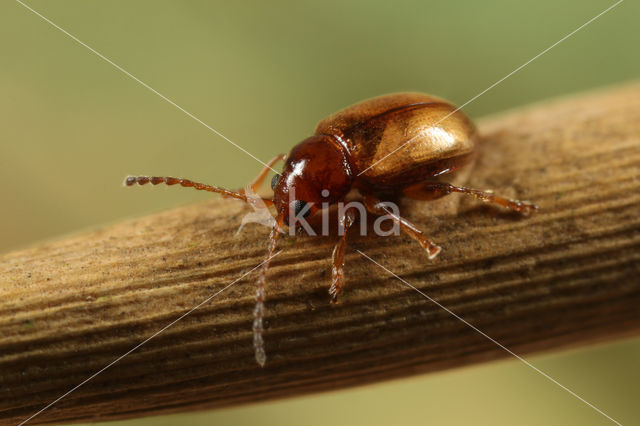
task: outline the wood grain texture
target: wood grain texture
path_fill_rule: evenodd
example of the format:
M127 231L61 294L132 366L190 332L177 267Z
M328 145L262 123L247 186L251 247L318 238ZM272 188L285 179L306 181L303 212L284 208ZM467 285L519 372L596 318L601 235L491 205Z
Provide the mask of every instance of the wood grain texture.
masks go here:
M519 355L635 334L640 330L640 107L640 85L636 84L540 104L480 122L483 141L478 161L469 171L468 186L537 202L541 211L525 219L455 195L432 202L404 202L403 212L444 248L438 259L431 264L416 243L406 237L353 237L346 252L346 290L337 307L329 304L330 256L335 237L289 238L279 242L283 252L274 259L268 278L265 340L268 360L263 370L253 360L251 328L255 274L250 274L31 421L45 423L114 419L223 406L339 388L481 362L510 355L358 254L355 249L363 251ZM249 224L239 236L234 234L247 208L237 201L215 199L0 257L0 420L17 424L263 261L268 228ZM148 197L160 189L128 188Z

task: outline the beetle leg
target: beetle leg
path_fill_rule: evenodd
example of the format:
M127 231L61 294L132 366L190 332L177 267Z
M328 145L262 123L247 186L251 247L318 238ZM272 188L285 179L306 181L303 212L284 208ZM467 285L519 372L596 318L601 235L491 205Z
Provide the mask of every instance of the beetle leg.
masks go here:
M251 193L254 195L263 183L268 173L277 162L286 158L286 154L279 154L270 160L267 164L247 187L239 189L233 192L240 194L246 194L246 188L250 188ZM260 200L268 207L274 205L271 199L255 196L249 196L247 202L251 202L254 200ZM223 198L227 198L230 196L223 194Z
M257 191L263 183L268 173L277 162L286 158L286 154L279 154L270 160L267 164L259 173L247 187L250 188L253 193L257 192ZM243 194L246 192L246 187L235 191Z
M249 188L252 194L256 195L255 194L260 187L263 183L268 173L277 162L286 158L286 154L279 154L270 160L267 164L247 187L236 190L235 192L239 194L246 194L246 188ZM268 207L274 205L271 199L255 196L245 197L250 200L246 202L251 202L254 200L260 200ZM228 195L223 195L223 199L229 197Z
M539 208L535 205L526 201L513 200L497 196L491 193L463 187L459 187L448 183L440 182L425 182L405 189L404 192L408 197L421 200L434 199L455 192L471 195L485 202L496 204L505 208L516 211L524 215L527 215Z
M332 256L332 283L329 292L332 303L337 303L338 296L341 294L344 284L344 260L346 244L347 231L354 223L356 216L355 209L351 208L348 208L340 219L340 226L343 233L334 248Z
M400 228L404 232L419 243L426 251L430 260L434 259L439 253L441 251L441 247L437 245L424 235L424 233L415 227L412 223L390 211L379 199L369 195L365 195L364 200L365 206L369 212L378 215L385 215L391 218Z
M267 164L250 184L249 186L253 192L256 192L262 184L268 173L277 162L286 158L286 154L279 154L270 160Z

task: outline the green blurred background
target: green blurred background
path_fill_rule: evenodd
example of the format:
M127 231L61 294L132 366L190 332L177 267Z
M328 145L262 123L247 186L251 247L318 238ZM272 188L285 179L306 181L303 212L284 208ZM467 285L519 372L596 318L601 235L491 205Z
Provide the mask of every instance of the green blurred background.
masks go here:
M365 98L389 92L409 90L431 92L460 105L609 6L613 1L373 1L223 2L201 1L113 1L105 2L29 0L29 5L264 161L288 148L311 133L317 121L337 109ZM7 0L0 2L0 115L1 119L0 170L1 192L0 251L4 252L70 233L210 197L206 194L177 189L125 190L120 185L125 174L178 175L230 187L243 186L261 168L258 163L15 2ZM605 418L515 359L328 394L229 409L113 423L120 425L164 424L306 425L539 424L608 424ZM640 74L638 21L640 5L628 0L466 107L467 114L478 117L546 98L636 79ZM623 424L639 424L640 339L575 351L531 357L534 364Z

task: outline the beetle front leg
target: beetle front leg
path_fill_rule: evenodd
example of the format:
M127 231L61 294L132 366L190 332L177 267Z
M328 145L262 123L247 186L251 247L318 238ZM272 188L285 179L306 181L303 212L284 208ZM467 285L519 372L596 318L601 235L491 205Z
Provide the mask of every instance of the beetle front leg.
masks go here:
M355 221L356 216L355 209L349 207L340 219L340 227L343 233L334 248L332 256L332 283L329 292L331 299L331 303L337 303L338 296L342 293L344 282L344 260L346 245L347 230L352 226Z
M277 162L285 159L287 154L279 154L270 160L267 164L250 184L249 186L253 192L257 192L260 187L264 181L268 173Z
M268 173L277 162L286 158L286 154L279 154L270 160L265 166L247 187L250 188L253 193L256 193L257 191L263 183ZM246 188L243 188L236 191L236 192L244 194L246 193Z
M513 200L497 196L491 193L463 187L459 187L448 183L440 182L426 182L404 189L405 195L411 198L425 200L438 198L453 192L463 193L474 196L484 202L493 203L508 209L516 211L524 215L528 215L532 212L538 209L538 206L526 201Z
M400 228L404 232L419 243L426 251L430 260L434 259L441 252L441 247L437 245L424 235L424 233L417 228L410 222L403 218L395 214L391 211L378 199L369 195L365 195L364 200L365 206L369 212L380 216L385 215L392 219Z

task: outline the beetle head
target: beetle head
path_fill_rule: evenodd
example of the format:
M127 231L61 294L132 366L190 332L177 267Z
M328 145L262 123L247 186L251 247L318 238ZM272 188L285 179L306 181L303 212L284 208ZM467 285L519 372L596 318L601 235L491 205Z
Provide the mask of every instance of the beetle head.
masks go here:
M315 135L306 139L293 148L287 159L282 173L273 177L272 184L274 195L273 201L279 216L281 215L287 225L310 216L322 207L340 201L349 191L353 181L350 165L344 151L330 135Z

